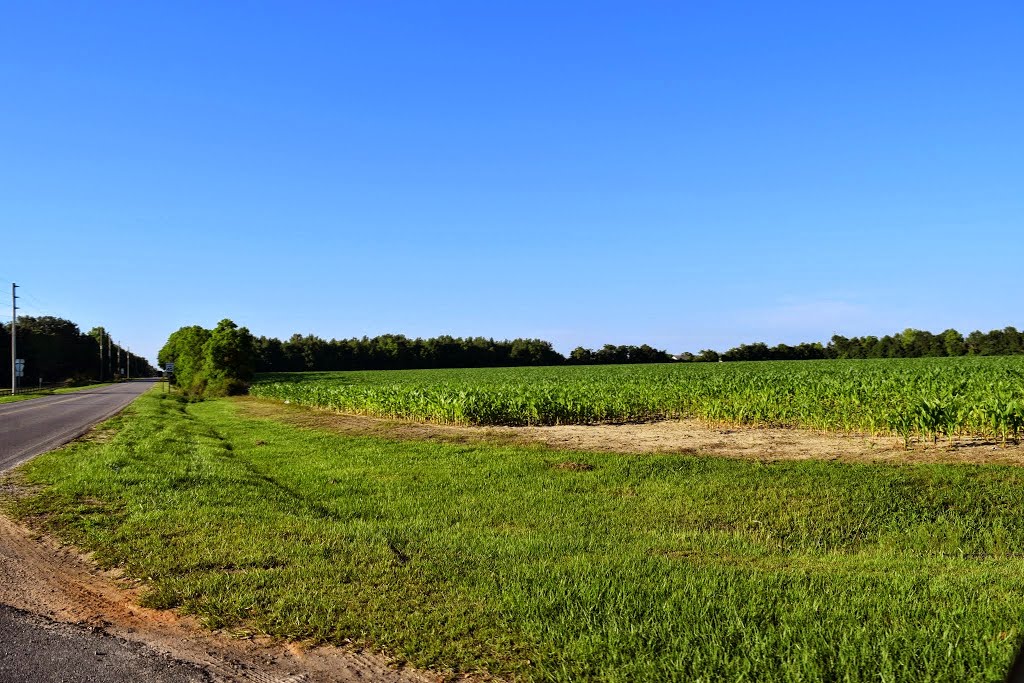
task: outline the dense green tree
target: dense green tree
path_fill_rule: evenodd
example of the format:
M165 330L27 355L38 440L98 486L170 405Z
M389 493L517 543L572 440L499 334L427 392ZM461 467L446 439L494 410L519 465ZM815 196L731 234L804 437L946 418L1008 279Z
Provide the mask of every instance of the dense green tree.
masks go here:
M594 362L594 352L591 350L581 346L579 346L572 350L569 357L569 362L573 364L590 364Z
M257 350L273 347L270 343L259 344L245 327L239 328L232 320L224 319L212 331L196 325L183 327L171 334L167 342L157 356L162 366L173 361L175 383L189 393L196 395L226 395L244 392L248 383L262 359Z
M161 366L166 367L167 363L174 363L173 377L176 384L187 391L201 393L204 387L203 382L204 378L202 373L204 364L203 348L210 335L210 331L200 326L194 325L180 328L169 336L168 340L158 354L158 361Z
M721 360L720 354L712 349L704 349L700 351L697 357L697 360L703 362L717 362Z
M254 349L256 356L256 368L258 372L266 372L276 368L283 368L285 364L285 357L281 341L275 338L270 338L263 336L254 339Z
M564 358L554 350L550 342L537 339L517 339L512 342L509 354L510 361L515 365L529 365L536 366L560 364L564 362Z
M634 363L654 363L671 362L672 358L666 351L656 349L647 344L644 344L638 347L630 347L629 358L629 362Z
M1010 326L992 334L997 334L997 341L995 344L995 353L998 355L1012 355L1024 353L1024 334L1020 333L1014 327Z
M96 327L88 333L82 333L77 325L71 321L51 316L19 316L17 328L18 357L25 360L25 373L19 384L23 386L49 385L66 383L79 384L101 379L110 380L120 374L116 364L110 361L105 342L103 351L105 363L101 369L99 336ZM120 352L122 369L130 369L132 377L151 376L156 372L146 360L112 343L115 359ZM0 382L5 388L10 386L10 356L6 354L6 359L0 363ZM0 347L10 350L10 324L0 324Z
M209 395L230 395L244 393L254 373L257 360L254 339L246 327L239 328L232 320L225 319L220 321L202 346L202 375L206 382L205 393Z
M831 352L831 357L839 359L847 359L856 357L856 351L853 347L851 340L841 335L836 334L831 337L829 345Z
M971 333L965 338L956 329L949 329L937 334L908 327L900 333L881 337L869 336L848 338L841 335L833 335L827 346L816 343L803 343L796 346L781 344L769 348L764 343L742 344L721 354L723 360L800 360L826 358L854 359L863 358L907 358L975 355L1003 355L1024 354L1024 334L1012 327L985 333L977 331ZM717 356L703 351L695 360L717 360Z
M965 355L967 348L963 335L955 329L948 329L941 333L942 343L945 351L945 355L953 357Z
M968 355L989 355L989 340L988 336L979 331L974 331L967 335L965 342Z
M359 370L577 364L610 364L669 362L674 359L665 352L645 344L640 346L607 344L595 351L581 346L574 349L567 358L558 353L549 342L537 339L496 340L482 337L459 338L446 335L425 339L395 334L327 341L313 335L296 334L284 341L266 337L253 338L245 331L251 345L252 368L257 371ZM771 347L762 342L741 345L721 353L706 348L698 354L684 353L676 357L680 361L709 361L808 360L834 358L886 358L1024 353L1024 335L1012 327L987 333L973 332L965 339L955 330L946 330L939 335L909 327L895 335L854 337L834 335L826 346L820 343L781 344ZM161 352L161 363L177 354L181 356L178 373L182 385L189 386L198 373L209 379L209 373L194 361L194 349L203 349L208 331L194 328L183 328L174 334Z

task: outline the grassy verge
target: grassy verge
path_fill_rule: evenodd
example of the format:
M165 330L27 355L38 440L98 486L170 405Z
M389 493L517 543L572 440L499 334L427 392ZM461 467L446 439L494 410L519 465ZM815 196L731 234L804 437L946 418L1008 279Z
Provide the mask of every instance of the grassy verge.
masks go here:
M66 387L54 389L46 389L36 392L11 395L0 395L0 404L25 400L36 398L43 396L64 394L93 389L109 386L112 383L99 383L75 387Z
M898 467L812 462L763 463L669 455L632 456L557 452L536 448L395 441L330 434L240 415L230 399L186 405L151 392L109 424L111 439L79 443L31 461L18 472L35 491L12 508L148 583L147 604L195 613L210 625L240 627L289 638L338 643L356 640L420 665L447 671L483 670L523 680L694 681L806 681L1001 680L1024 625L1024 470L1012 467L923 465Z

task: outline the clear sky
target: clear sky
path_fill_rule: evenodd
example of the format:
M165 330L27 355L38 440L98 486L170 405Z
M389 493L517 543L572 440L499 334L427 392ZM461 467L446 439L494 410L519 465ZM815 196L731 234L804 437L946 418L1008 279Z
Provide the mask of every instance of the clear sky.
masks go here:
M564 353L579 345L650 343L671 352L899 331L1024 327L1024 3L524 2L3 2L0 23L0 224L6 255L0 263L0 283L22 285L24 314L59 314L87 328L103 323L122 343L153 359L171 330L228 317L262 335L316 334L326 338L394 333L545 337Z

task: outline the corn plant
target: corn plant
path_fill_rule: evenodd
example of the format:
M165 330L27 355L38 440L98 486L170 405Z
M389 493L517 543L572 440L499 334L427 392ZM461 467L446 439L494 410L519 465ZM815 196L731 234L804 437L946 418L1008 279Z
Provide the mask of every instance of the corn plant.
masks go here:
M558 367L275 374L258 377L251 394L348 413L466 425L542 425L632 422L665 419L696 418L715 423L803 427L835 432L901 436L907 446L915 439L978 437L1017 441L1024 426L1024 357L964 358Z

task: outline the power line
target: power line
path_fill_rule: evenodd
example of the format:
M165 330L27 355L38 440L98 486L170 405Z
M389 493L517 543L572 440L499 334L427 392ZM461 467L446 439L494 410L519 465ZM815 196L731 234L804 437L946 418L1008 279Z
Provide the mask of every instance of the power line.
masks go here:
M99 379L103 380L105 375L111 377L117 375L129 377L134 363L137 375L142 362L148 367L149 362L145 357L136 355L125 345L114 341L110 332L105 325L94 325L100 331L96 339L99 349ZM88 332L82 331L74 321L46 313L46 304L38 298L28 293L17 294L17 290L24 288L12 282L12 303L10 323L11 341L11 357L12 393L16 393L19 368L17 362L17 328L18 318L35 317L18 314L26 308L17 304L18 300L27 299L42 308L41 317L49 317L60 318L74 325L82 336L89 336ZM8 325L7 318L1 317L0 324ZM106 344L106 355L103 348L104 340ZM33 306L27 310L34 310Z
M48 308L52 308L52 306L40 300L31 294L22 295L34 304L42 309Z

